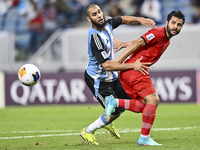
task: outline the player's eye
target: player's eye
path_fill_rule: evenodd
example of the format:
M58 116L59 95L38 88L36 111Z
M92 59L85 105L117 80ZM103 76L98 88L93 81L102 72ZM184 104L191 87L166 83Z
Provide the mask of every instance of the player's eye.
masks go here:
M180 27L182 27L182 24L178 23L177 25Z
M175 24L175 22L173 21L170 23Z
M92 16L96 16L97 13L93 13Z

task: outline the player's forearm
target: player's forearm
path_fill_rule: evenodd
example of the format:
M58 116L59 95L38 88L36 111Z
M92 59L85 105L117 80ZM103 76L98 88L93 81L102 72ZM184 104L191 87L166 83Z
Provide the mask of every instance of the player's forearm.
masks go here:
M131 63L122 64L119 62L115 60L110 60L106 61L106 62L102 64L103 68L107 71L122 71L127 70L134 69L134 65Z
M132 41L127 42L119 41L121 42L121 46L122 48L126 48L127 46L131 44Z
M122 53L117 60L119 63L123 63L125 59L133 53L140 47L145 46L145 43L143 39L141 38L139 38L139 39L131 41L129 45L127 47Z
M121 16L122 20L122 24L125 24L129 25L136 24L140 23L142 19L145 19L141 17L124 16Z
M128 41L130 42L125 42L124 47L125 48L129 45L130 45L132 41Z
M135 52L138 47L139 47L137 43L133 41L132 40L131 45L130 43L127 47L122 53L117 60L118 62L123 63L125 59L129 56L134 52Z
M156 27L155 26L155 22L151 19L150 19L146 18L148 19L141 17L137 17L125 16L120 17L122 18L122 24L126 24L131 25L132 24L136 24L140 23L142 25L146 26L150 26L152 28Z

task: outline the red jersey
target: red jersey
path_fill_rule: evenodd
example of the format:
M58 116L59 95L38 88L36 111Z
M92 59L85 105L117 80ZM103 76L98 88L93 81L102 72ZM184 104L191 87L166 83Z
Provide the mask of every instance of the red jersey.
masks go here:
M146 44L146 46L142 47L140 47L130 56L131 57L124 62L129 63L135 62L135 61L143 56L142 62L151 62L152 64L156 62L160 57L169 45L170 44L170 40L167 38L166 34L165 27L158 27L160 28L155 28L151 29L142 36L140 37L143 38Z
M156 62L160 57L169 45L171 41L167 38L165 29L164 27L161 27L157 28L151 29L140 38L143 38L147 45L143 47L139 47L130 57L130 58L125 61L125 63L132 63L143 56L142 62L151 62L152 64ZM135 99L142 101L144 97L151 94L156 92L155 88L150 78L149 74L145 75L138 71L132 70L128 70L126 71L120 71L119 77L122 85L127 94L132 98Z

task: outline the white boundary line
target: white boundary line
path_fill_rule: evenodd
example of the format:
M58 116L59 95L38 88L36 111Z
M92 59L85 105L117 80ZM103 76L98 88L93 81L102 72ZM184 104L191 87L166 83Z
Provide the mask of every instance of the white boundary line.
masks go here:
M45 133L58 132L75 132L75 130L43 130L39 131L0 131L0 135L2 133Z
M27 138L44 137L61 136L67 136L76 135L80 135L80 133L69 133L65 134L53 134L41 135L27 136L23 136L7 137L0 137L0 139L14 139ZM60 132L77 132L77 130L45 130L43 131L16 131L0 132L0 134L5 133L43 133ZM155 131L167 131L182 130L199 129L200 129L200 125L199 127L184 127L180 128L182 127L170 128L153 128L150 130ZM120 133L135 132L139 132L142 130L140 129L132 129L126 128L128 129L117 129L119 133L122 132ZM102 134L106 132L104 132L97 132L95 133Z

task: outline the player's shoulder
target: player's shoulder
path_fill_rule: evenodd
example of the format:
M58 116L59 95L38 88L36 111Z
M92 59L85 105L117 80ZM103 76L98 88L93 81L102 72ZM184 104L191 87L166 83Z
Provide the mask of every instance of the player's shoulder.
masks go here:
M107 23L108 24L112 24L113 20L113 17L109 16L105 16L105 20Z
M99 33L100 31L97 30L92 27L91 27L88 32L90 36L91 35L95 34L95 35Z
M156 27L158 28L153 28L148 31L158 35L162 35L165 34L165 27Z
M163 27L156 27L158 28L153 28L151 29L142 36L143 38L148 40L149 41L153 39L154 39L154 40L159 38L166 37L165 34L165 28Z
M112 19L112 17L110 16L105 16L105 20L107 21Z
M122 18L120 16L114 17L109 16L105 16L105 21L110 24L113 24L114 22L119 23L117 22L121 22Z

